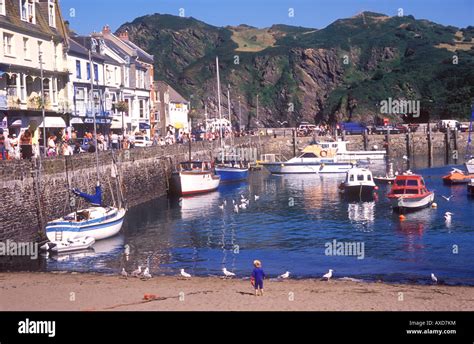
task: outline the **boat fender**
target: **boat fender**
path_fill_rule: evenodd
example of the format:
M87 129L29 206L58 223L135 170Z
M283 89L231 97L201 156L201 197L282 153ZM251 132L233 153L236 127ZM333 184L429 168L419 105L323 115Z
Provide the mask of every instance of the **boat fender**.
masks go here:
M285 164L281 164L281 167L285 167Z
M436 209L437 207L437 203L433 202L431 206L432 209Z
M399 220L401 221L403 221L407 218L403 215L399 215Z

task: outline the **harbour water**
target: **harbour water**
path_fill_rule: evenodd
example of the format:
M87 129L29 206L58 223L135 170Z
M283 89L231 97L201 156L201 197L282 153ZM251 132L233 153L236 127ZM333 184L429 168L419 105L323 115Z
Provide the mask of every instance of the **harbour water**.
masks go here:
M336 278L348 277L370 281L413 283L430 283L430 273L434 273L448 284L474 285L474 200L467 197L465 185L445 186L440 178L451 170L450 166L427 168L425 161L413 159L412 169L424 176L429 189L435 190L438 209L426 209L406 215L406 221L400 221L397 214L393 213L385 196L389 187L381 187L375 202L349 203L340 198L337 187L345 175L301 175L273 176L263 171L253 172L248 183L222 185L217 192L181 199L161 198L130 210L120 236L97 242L92 251L42 258L38 270L118 273L124 266L129 272L138 265L149 265L153 275L175 275L181 267L193 275L220 275L223 266L242 277L249 276L253 259L260 259L267 274L275 276L289 270L295 278L319 277L329 269L333 269ZM326 247L335 241L343 243L363 244L363 256L327 255ZM232 200L240 201L241 195L250 199L250 207L237 213L233 211ZM446 224L443 216L448 210L454 214L451 224ZM384 166L372 165L375 174L382 174ZM126 258L123 253L125 244L130 245L130 256ZM441 196L455 195L448 202ZM223 211L220 207L225 199L227 203ZM253 195L261 196L257 202Z

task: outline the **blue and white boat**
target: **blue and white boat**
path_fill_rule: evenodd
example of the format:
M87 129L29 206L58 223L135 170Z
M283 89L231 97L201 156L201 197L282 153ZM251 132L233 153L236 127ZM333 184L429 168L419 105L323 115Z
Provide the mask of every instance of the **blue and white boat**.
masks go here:
M233 166L220 165L222 166L216 166L215 169L216 175L220 176L221 177L221 181L222 183L229 182L233 182L247 180L249 175L249 168L245 168L236 166L232 167Z
M63 217L50 222L46 226L46 235L51 242L60 242L85 237L91 237L97 240L108 238L116 235L120 230L123 224L126 210L113 207L93 207L74 212Z

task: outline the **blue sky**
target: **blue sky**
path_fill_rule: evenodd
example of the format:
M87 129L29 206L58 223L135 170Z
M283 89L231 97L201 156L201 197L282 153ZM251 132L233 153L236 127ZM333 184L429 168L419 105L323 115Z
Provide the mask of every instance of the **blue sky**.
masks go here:
M86 34L92 31L100 31L104 24L109 24L114 31L122 24L144 14L161 13L179 15L180 9L184 9L184 13L186 17L192 16L209 24L220 26L246 24L258 27L267 27L273 24L285 24L317 28L323 28L335 20L341 18L349 17L361 11L370 11L383 13L389 15L396 15L399 8L403 9L405 15L412 15L419 19L427 19L441 24L462 27L474 24L474 0L468 0L59 0L65 19L71 23L71 27L79 33ZM289 17L289 8L294 9L294 17Z

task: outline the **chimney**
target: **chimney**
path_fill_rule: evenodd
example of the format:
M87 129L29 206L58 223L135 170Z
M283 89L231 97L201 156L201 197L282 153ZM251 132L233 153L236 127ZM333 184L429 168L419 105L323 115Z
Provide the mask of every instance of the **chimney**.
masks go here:
M110 31L110 27L109 25L105 25L103 28L102 33L105 34L110 34L111 30Z
M125 41L128 41L129 39L129 37L128 30L127 30L120 32L119 37L119 38Z

